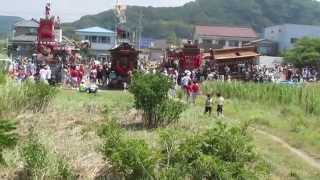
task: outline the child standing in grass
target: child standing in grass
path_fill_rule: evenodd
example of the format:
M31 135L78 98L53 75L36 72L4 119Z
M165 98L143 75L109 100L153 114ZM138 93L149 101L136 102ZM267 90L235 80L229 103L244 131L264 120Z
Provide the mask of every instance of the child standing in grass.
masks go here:
M217 95L217 101L216 99L217 107L217 115L218 117L221 116L223 117L223 110L224 100L223 96L219 93Z
M209 113L209 115L211 115L212 109L212 102L213 104L212 96L209 94L207 94L207 97L205 105L205 114Z

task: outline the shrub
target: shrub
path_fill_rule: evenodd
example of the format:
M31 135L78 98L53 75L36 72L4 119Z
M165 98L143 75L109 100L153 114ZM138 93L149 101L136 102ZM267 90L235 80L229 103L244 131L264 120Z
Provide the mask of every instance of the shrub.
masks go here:
M154 170L156 163L156 157L153 152L147 144L143 140L133 139L128 138L124 137L123 130L115 122L111 122L111 123L105 126L99 133L100 137L104 138L104 144L102 150L103 154L105 158L111 161L113 168L119 175L124 177L127 179L153 179L154 175Z
M18 136L15 132L14 134L14 130L16 130L16 123L13 122L8 120L0 120L0 164L4 165L5 163L4 157L3 157L2 153L4 149L11 148L15 146L17 142L18 138Z
M23 148L22 146L21 153L22 157L25 163L26 168L30 171L33 177L40 177L43 173L48 164L48 152L44 145L41 144L37 139L37 137L32 134L31 133L27 142Z
M169 170L169 172L164 172L161 174L168 174L173 177L172 171L180 174L177 175L182 175L177 171L174 170L178 168L184 174L183 178L200 179L258 179L267 172L264 163L260 162L258 157L251 142L251 138L245 133L245 129L237 127L228 128L225 124L219 123L215 128L207 130L206 132L197 134L192 136L185 137L185 139L175 142L176 143L174 150L171 150L171 155L167 157L169 158L170 164L169 168L163 170L165 171ZM163 150L160 152L168 152L167 150ZM166 157L164 154L162 157Z
M32 133L28 136L28 140L25 144L21 149L21 156L25 166L25 168L29 173L28 175L30 179L66 179L71 180L76 179L74 172L67 162L60 156L56 154L56 152L51 151L43 144L39 141L37 136Z
M267 175L268 169L266 165L257 154L252 144L251 137L247 135L248 122L241 127L228 127L224 124L218 123L216 127L194 135L190 135L185 132L174 129L162 130L159 133L160 139L156 151L153 151L147 143L143 140L130 138L120 130L118 125L109 125L104 128L101 134L105 141L103 148L103 152L106 159L110 160L113 168L118 174L125 179L163 179L167 180L200 179L220 179L231 180L260 179Z
M57 176L56 174L55 179L59 178L60 179L64 179L71 180L76 179L76 178L73 171L69 165L69 164L66 163L63 159L59 158L57 164Z
M121 174L127 179L153 179L154 175L154 170L156 163L156 159L152 151L148 145L143 140L131 139L122 140L119 144L115 149L114 153L111 155L110 159L112 163L115 167L117 171Z
M158 126L164 126L169 124L174 123L178 121L182 112L186 109L186 105L183 103L179 101L171 100L173 99L169 99L160 104L160 105L156 111L156 117Z
M123 135L124 131L125 130L121 129L120 125L114 121L111 121L100 130L99 129L98 135L104 140L104 144L102 148L103 153L107 159L109 157L114 153L115 149L114 148L118 146L119 146L120 141L123 139Z
M130 92L134 94L135 100L135 107L140 110L142 110L144 114L143 113L145 127L150 128L157 128L158 126L168 124L172 122L176 121L180 114L183 110L183 106L179 103L169 100L168 96L168 92L171 87L171 80L167 77L161 74L148 74L136 73L133 78L132 83L130 87ZM169 111L172 109L172 112Z

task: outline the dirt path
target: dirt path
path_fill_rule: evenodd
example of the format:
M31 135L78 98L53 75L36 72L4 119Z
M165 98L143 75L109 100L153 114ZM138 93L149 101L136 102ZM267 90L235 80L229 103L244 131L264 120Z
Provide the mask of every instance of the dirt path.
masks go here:
M319 170L320 170L320 161L312 157L305 152L299 149L293 147L283 140L278 137L261 130L254 128L250 128L253 129L255 132L268 137L274 141L278 143L282 146L287 149L292 153L299 157L305 161L313 167Z

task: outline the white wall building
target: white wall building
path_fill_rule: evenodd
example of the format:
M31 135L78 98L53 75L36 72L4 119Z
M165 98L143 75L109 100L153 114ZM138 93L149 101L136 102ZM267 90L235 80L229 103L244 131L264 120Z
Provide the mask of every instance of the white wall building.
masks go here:
M115 47L116 35L114 31L100 27L91 27L89 28L88 28L76 30L76 34L79 35L81 40L86 40L90 41L91 45L91 49L97 59L101 59L103 60L107 59L110 53L107 51Z
M278 43L279 51L283 52L294 47L294 45L297 41L298 40L304 37L307 37L320 38L320 26L305 25L291 24L285 24L281 25L278 25L265 28L264 33L264 38L271 41L276 42Z

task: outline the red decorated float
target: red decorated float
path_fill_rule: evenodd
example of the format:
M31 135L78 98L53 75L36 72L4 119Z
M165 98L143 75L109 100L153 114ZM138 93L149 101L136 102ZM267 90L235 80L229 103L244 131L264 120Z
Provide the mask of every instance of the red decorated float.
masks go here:
M121 43L117 48L110 50L111 56L111 68L113 72L117 76L113 79L111 79L110 86L112 88L121 88L124 82L129 83L131 73L137 68L139 51L136 50L133 46L128 43Z
M168 49L166 53L166 59L164 65L166 67L172 67L176 68L181 72L185 71L186 70L193 70L198 69L201 67L203 60L203 55L198 45L194 44L192 44L189 40L189 44L185 44L183 48L179 49L171 50L173 49Z
M61 70L63 64L69 64L69 57L75 55L72 53L75 49L73 45L64 43L62 41L62 30L60 27L60 21L59 17L51 16L51 4L47 2L45 9L45 18L41 18L39 24L38 34L36 43L37 55L37 61L38 65L49 65L53 73L52 74L56 81L60 81Z
M243 67L251 67L258 64L260 54L258 52L257 47L253 46L236 48L216 49L211 49L206 52L201 51L198 45L192 44L190 40L189 43L184 45L184 47L180 49L168 49L166 52L166 57L162 67L169 68L176 68L179 72L183 72L186 70L199 70L201 71L207 69L214 70L221 74L226 74L225 69L227 66L230 70L229 76L230 74L233 79L244 79Z
M109 50L111 57L111 66L112 74L110 79L109 88L123 88L124 83L130 83L131 76L133 71L137 69L138 63L138 57L140 52L134 48L130 41L131 37L130 32L125 28L126 18L125 12L126 10L126 5L121 5L117 4L115 8L115 15L119 18L119 23L117 29L117 46L113 49Z

